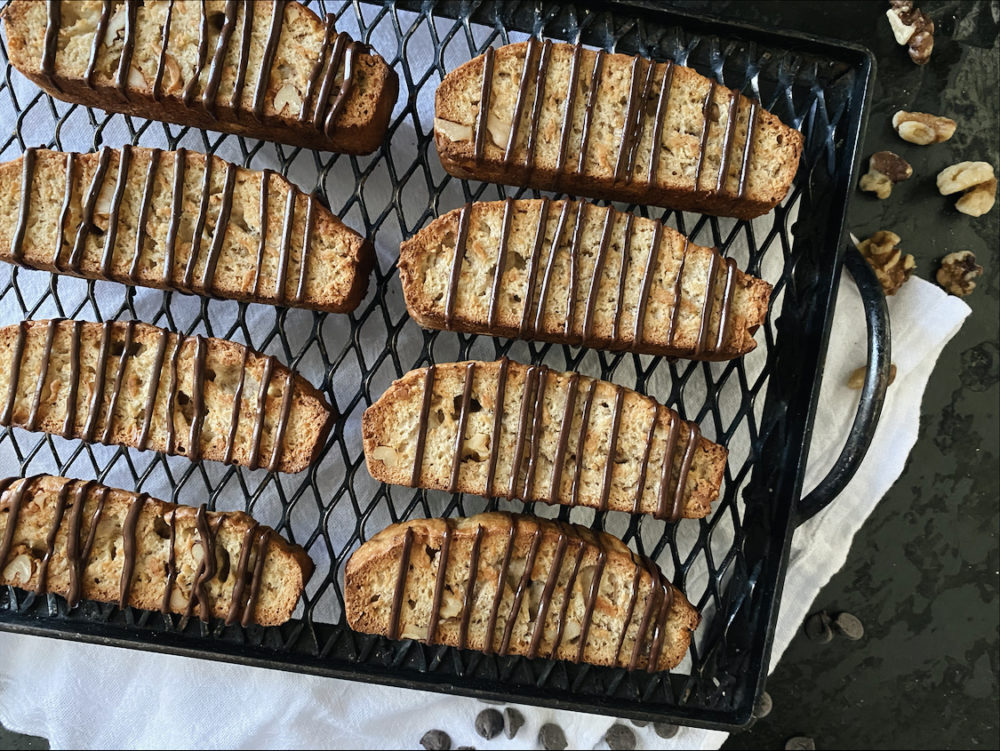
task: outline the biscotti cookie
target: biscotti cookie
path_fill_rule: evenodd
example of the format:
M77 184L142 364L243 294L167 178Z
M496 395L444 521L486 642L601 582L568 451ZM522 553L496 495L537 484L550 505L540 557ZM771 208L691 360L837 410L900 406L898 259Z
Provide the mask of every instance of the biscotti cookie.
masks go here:
M757 103L673 62L658 63L642 58L585 49L580 46L534 39L488 51L447 74L436 92L435 127L436 146L445 169L455 176L747 219L767 213L784 198L797 171L803 137Z
M424 327L709 360L729 359L750 352L756 345L752 332L765 320L771 288L767 283L739 271L733 259L722 259L716 250L695 245L678 232L657 222L582 201L509 200L501 202L472 203L438 218L401 245L399 269L408 311Z
M620 386L573 373L560 373L543 366L527 366L505 359L493 363L469 362L443 364L412 371L394 383L363 415L363 441L368 470L376 480L400 485L647 514L663 519L700 518L708 514L721 486L727 454L724 448L705 439L695 423L682 420L675 412L649 398Z
M71 607L86 599L182 615L197 614L201 619L224 618L227 623L278 625L289 619L314 567L306 552L240 511L219 513L160 501L143 494L110 488L97 483L43 475L25 479L13 478L0 480L0 583L43 594L54 593L65 597Z
M353 311L364 296L374 259L374 246L344 224L312 196L304 194L277 173L246 170L215 157L180 150L173 152L127 146L120 150L106 148L95 154L72 154L29 148L21 158L0 165L0 259L26 267L181 292L335 312Z
M334 15L328 14L324 20L297 2L261 0L250 2L235 0L87 2L14 0L2 11L11 65L55 98L111 111L311 148L367 155L381 145L398 92L398 76L377 53L334 28Z
M218 339L174 334L157 327L133 321L98 324L63 320L27 321L0 329L0 424L112 445L124 445L172 454L282 472L298 472L308 467L322 448L333 421L332 410L321 393L300 376L277 362L273 356L263 356L240 344Z
M652 671L668 670L682 661L700 617L681 592L667 581L653 560L633 554L619 538L572 524L517 515L489 513L462 519L420 519L392 525L361 546L348 561L345 577L345 605L348 624L357 631L496 653L550 658Z

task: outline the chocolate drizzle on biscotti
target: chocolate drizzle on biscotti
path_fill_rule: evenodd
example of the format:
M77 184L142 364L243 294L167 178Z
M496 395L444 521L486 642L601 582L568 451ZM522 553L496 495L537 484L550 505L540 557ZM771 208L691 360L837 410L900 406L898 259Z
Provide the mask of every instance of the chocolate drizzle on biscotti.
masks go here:
M629 261L634 217L626 213L624 232L625 242L621 254L611 341L594 333L600 291L618 215L613 209L599 209L584 202L562 201L544 266L537 303L535 293L539 286L540 257L550 216L551 201L545 197L541 202L531 253L526 266L526 291L516 336L523 339L536 339L555 332L545 330L545 312L565 299L565 312L559 333L565 343L644 352L645 328L654 277L659 266L663 224L656 222L641 278L633 328L630 337L622 336L621 325L626 279L637 271ZM736 264L732 259L721 260L716 250L712 250L700 315L698 334L692 357L712 356L723 351L728 339L730 319L735 298ZM451 330L460 314L456 312L463 267L466 261L470 228L475 204L467 204L460 209L444 306L443 327ZM498 244L497 260L488 301L487 331L494 334L501 299L503 274L507 271L515 202L509 198L505 202ZM596 210L606 211L597 254L584 298L582 320L578 324L577 306L585 213ZM665 338L667 347L675 346L680 321L679 313L684 301L682 284L690 241L685 237L680 260L672 286L671 315ZM568 283L561 287L553 283L556 256L562 252L567 253ZM720 265L725 265L725 277L715 338L711 338ZM562 251L559 244L570 221L572 226L568 249ZM558 294L565 288L565 298Z
M41 338L42 323L18 323L9 361L9 384L0 415L0 425L19 425L29 430L43 429L66 438L76 437L111 445L124 417L118 414L118 406L130 372L137 368L138 347L135 341L136 321L97 324L55 319L44 322L44 342L38 354L38 375L28 396L20 396L29 338ZM137 438L123 441L140 449L148 448L163 371L169 373L164 399L165 454L183 453L196 462L202 455L201 431L208 412L205 393L209 340L199 335L192 338L158 329L153 365L148 370L142 422ZM257 396L249 416L244 415L243 396L250 350L243 347L243 361L233 402L223 461L234 464L234 450L246 443L246 431L240 440L237 433L244 416L251 437L248 455L238 463L251 469L279 470L283 456L294 388L294 374L289 369L279 378L276 358L265 356ZM39 427L41 407L59 414L61 396L53 404L45 399L46 384L56 376L51 367L57 336L69 353L70 365L65 394L65 416L59 429ZM91 396L82 415L79 408L81 340L84 326L100 332ZM181 392L179 366L182 351L192 346L190 395L183 394L191 405L190 426L183 448L178 448L175 412ZM267 401L270 390L279 383L282 397L272 426L273 440L267 461L261 461L261 442L267 422ZM27 418L16 417L18 400L27 401ZM168 347L171 351L166 369Z
M518 392L511 392L509 385L510 360L506 357L495 363L468 362L465 366L461 394L435 393L437 366L431 365L422 373L420 396L421 409L417 424L417 437L409 485L420 488L429 431L429 413L435 396L459 405L449 467L448 491L458 492L469 410L474 396L476 375L486 368L497 368L496 389L493 395L494 413L487 460L487 475L484 494L528 501L538 500L572 506L580 505L581 477L586 439L591 427L590 418L598 381L586 378L586 392L581 394L581 375L570 373L564 387L566 395L561 415L546 418L545 399L549 383L560 376L546 366L526 366L523 383ZM702 434L695 423L682 420L676 413L657 404L653 412L653 423L647 431L640 476L632 511L639 514L652 447L656 444L655 427L666 415L670 423L661 459L662 467L656 494L655 518L676 522L681 517L693 460ZM602 476L597 509L606 511L610 499L617 447L623 425L625 388L614 384L610 408L611 425L602 454L608 457ZM557 424L559 432L548 486L541 486L536 475L543 430L552 429ZM505 486L495 481L503 431L514 436L509 479ZM580 417L574 453L574 469L568 496L562 489L571 434L577 413ZM681 423L686 424L686 438L676 481L673 470L681 435ZM508 403L518 404L516 424L504 423L504 406Z
M645 179L651 185L660 182L659 173L662 134L670 112L671 94L675 66L672 61L660 63L635 56L632 61L619 145L613 168L614 183L630 184L635 180L640 147L646 127L652 126ZM571 47L567 88L552 94L564 102L558 150L554 167L559 185L571 190L573 180L584 175L593 156L588 150L597 101L607 59L604 50L594 50L593 64L587 73L582 73L584 48L578 43L559 47ZM535 166L539 120L546 93L553 43L532 38L527 41L512 112L510 116L511 129L503 146L502 165L508 167L519 164L530 172ZM714 183L704 191L711 195L731 195L739 199L745 198L753 144L758 126L758 103L751 100L736 192L731 194L726 188L732 159L741 98L737 91L728 91L727 123L722 135L718 172ZM494 80L495 52L491 46L483 55L483 77L474 132L473 157L478 162L484 159ZM715 112L714 97L721 86L712 79L702 105L703 120L693 177L694 189L699 191ZM586 93L582 108L582 124L576 158L570 163L569 153L581 87ZM654 116L648 117L648 104L653 101L657 68L662 69ZM523 113L533 86L531 116L524 122ZM523 127L527 127L522 154L517 153ZM500 120L506 120L506 113L500 113Z
M51 262L61 272L137 285L153 283L190 294L216 296L215 274L221 259L235 196L238 167L226 162L217 215L211 218L214 157L205 157L197 212L194 217L190 251L178 280L176 266L178 235L184 215L185 176L189 168L187 151L181 148L172 154L171 194L162 268L155 282L141 274L144 247L154 241L149 228L156 179L166 162L160 149L148 150L149 162L135 169L136 154L145 150L126 145L119 151L118 166L106 212L107 228L102 230L95 221L97 203L110 179L113 149L105 147L99 152L97 166L81 197L81 219L72 240L69 256L64 263L62 249L72 201L74 165L83 155L67 154L64 195ZM305 299L307 272L311 262L315 216L315 197L307 195L305 227L298 255L298 277L291 295L285 294L292 255L292 238L299 192L289 184L283 206L274 285L270 292L261 289L271 222L269 202L273 172L265 169L261 174L259 197L259 240L251 290L254 298L282 304L302 305ZM9 251L11 262L26 268L39 268L25 260L24 245L32 208L32 190L38 169L38 150L32 146L23 154L19 209ZM135 238L130 259L116 259L116 253L126 253L128 248L119 243L120 209L130 185L129 179L144 169L145 175L136 217ZM84 262L89 238L104 236L97 272L87 271ZM206 226L212 225L211 235L206 237ZM116 266L126 266L124 271L115 271Z
M98 529L104 517L111 489L91 481L65 480L56 496L55 506L33 589L41 595L49 592L49 573L51 560L58 552L64 559L69 572L68 590L64 593L70 609L83 599L84 573L91 562ZM201 620L209 620L212 609L207 583L216 575L217 537L224 516L220 514L213 529L204 504L196 512L194 545L201 547L202 556L182 606L178 607L176 598L172 597L179 572L176 552L178 505L164 504L169 510L169 539L161 612L191 615L197 606ZM231 602L226 620L227 625L239 622L245 627L252 621L261 589L263 567L273 530L252 520L243 537L237 565L230 575L234 582ZM153 503L148 494L128 493L130 501L120 528L122 557L117 605L123 608L129 605L139 556L139 530L143 512ZM38 475L24 479L12 478L0 480L0 509L6 510L6 528L0 542L0 571L4 571L9 557L17 554L14 541L20 516L26 503L40 493L51 492L40 487L46 476ZM85 505L96 496L93 511L85 524ZM18 586L28 588L29 581L19 581Z
M469 649L468 631L478 588L497 582L480 649L488 654L523 653L510 647L520 612L527 606L525 595L538 583L542 586L531 630L526 655L532 659L541 655L541 646L557 594L561 605L555 614L554 639L546 656L553 660L568 646L573 663L583 661L609 558L603 533L591 533L575 525L559 521L548 521L510 514L508 531L495 533L505 540L498 575L479 580L486 527L479 523L468 549L468 575L462 599L456 647ZM665 637L665 628L674 600L673 588L653 561L630 552L636 571L630 583L626 616L619 633L613 664L628 665L630 670L636 670L644 657L647 671L657 671ZM456 521L443 518L444 530L440 535L429 533L420 542L432 555L436 567L432 601L424 641L428 644L445 643L440 636L443 595L448 568L461 565L455 552ZM396 543L400 548L386 635L391 639L403 638L403 608L411 571L410 561L418 536L409 525ZM569 605L587 553L592 557L593 576L580 595L584 604L579 634L565 642ZM514 549L519 543L528 547L522 571L508 599L505 591L514 560ZM553 559L545 571L535 572L541 546L555 532ZM623 655L624 640L636 616L638 620L632 652ZM564 586L559 585L565 561L571 562ZM645 602L637 615L637 606L641 599ZM504 628L497 627L503 615Z
M250 61L250 51L255 3L226 0L222 21L212 54L208 54L210 28L205 0L200 0L197 58L195 67L179 98L187 108L195 105L195 94L204 73L205 83L197 102L201 110L213 120L219 120L219 93L231 44L239 43L233 88L223 105L232 113L241 109ZM299 116L299 122L329 137L355 87L358 56L371 51L367 45L352 40L346 33L335 31L335 15L327 14L325 21L326 30ZM251 114L258 123L263 123L265 104L281 33L287 0L275 0L264 43L261 64L253 88ZM125 25L111 85L126 102L129 98L130 86L129 77L137 36L135 27L140 0L124 0ZM62 92L57 80L56 61L61 20L59 0L49 0L40 72L47 83ZM100 51L113 55L105 38L113 10L112 0L103 0L91 45L84 80L87 87L95 91L99 84L94 80ZM164 96L163 85L175 0L168 1L161 33L156 72L152 87L152 99L160 102ZM236 34L238 12L243 7L243 21ZM335 94L331 95L338 72L342 79Z

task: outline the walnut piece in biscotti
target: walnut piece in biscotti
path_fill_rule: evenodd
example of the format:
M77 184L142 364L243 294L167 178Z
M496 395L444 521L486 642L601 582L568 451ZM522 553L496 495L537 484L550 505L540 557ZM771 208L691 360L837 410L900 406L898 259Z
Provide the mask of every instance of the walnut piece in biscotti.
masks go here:
M875 233L869 238L857 244L859 250L872 267L886 295L894 295L912 275L916 266L914 257L899 248L900 237L892 232L883 230Z
M964 250L951 253L944 257L936 274L936 279L939 285L949 293L960 297L964 297L972 293L976 285L975 279L983 273L983 267L977 264L975 254L968 250Z

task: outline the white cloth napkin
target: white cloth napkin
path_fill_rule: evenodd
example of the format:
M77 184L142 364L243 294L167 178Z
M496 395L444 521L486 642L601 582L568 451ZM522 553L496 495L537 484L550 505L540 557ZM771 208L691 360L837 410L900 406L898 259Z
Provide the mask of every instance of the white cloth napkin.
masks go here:
M563 726L571 747L595 748L612 720L606 717L521 707L527 721L513 741L502 736L486 744L473 730L474 717L485 705L475 700L183 658L0 633L0 721L11 729L46 736L54 747L250 747L413 748L425 731L435 726L450 733L454 746L475 745L481 748L534 748L539 725L552 720ZM917 434L921 396L936 358L970 310L962 302L915 278L890 302L897 378L890 391L877 438L878 450L870 453L857 477L833 506L796 532L772 656L776 663L820 588L843 563L855 532L900 472ZM849 280L841 288L806 481L807 491L835 460L853 417L858 393L845 387L848 374L865 361L865 326L857 293ZM397 166L413 161L416 132L431 130L436 73L417 90L409 91L403 77L394 119L413 103L388 147ZM401 204L375 237L380 263L387 268L427 202L422 179L413 179L398 194ZM85 109L56 103L57 113L70 113L59 131L64 150L90 151L94 144L94 129ZM662 741L648 728L635 728L641 747L718 748L726 734L684 728L672 742ZM370 6L359 5L369 23L377 23L367 39L390 57L396 46L394 24L410 31L417 16L402 12L373 19ZM60 314L47 295L50 274L19 271L18 284L28 307L39 301L34 319ZM54 128L51 111L42 97L19 122L28 146L48 141ZM359 189L369 216L377 216L395 192L386 169L376 169ZM436 62L426 22L415 27L406 48L407 62L415 76ZM325 184L333 206L344 204L356 189L345 158L334 163ZM443 65L449 70L470 57L466 43L483 44L492 30L470 25L471 39L461 34L445 46ZM318 172L309 152L302 152L289 169L289 178L308 191L318 184ZM273 324L273 308L251 305L246 315L251 342ZM120 284L96 283L101 316L112 315L123 298ZM132 139L124 119L116 115L101 128L102 142L116 147ZM198 300L176 296L170 308L179 329L197 319ZM138 289L133 303L138 317L148 320L160 309L161 293ZM236 314L236 305L212 301L210 309L215 333L225 332ZM16 322L23 314L16 295L0 296L0 325ZM39 92L15 72L10 87L23 109ZM442 211L465 201L458 180L444 181ZM58 281L60 298L83 299L87 283L64 278ZM250 161L253 168L278 167L275 146L266 143ZM0 132L11 132L17 116L6 93L0 100ZM276 500L262 498L255 513L266 523L274 523L281 512ZM405 328L398 347L419 352L422 336L415 325ZM16 473L17 463L9 443L0 444L0 467L5 475ZM241 163L244 158L233 137L222 140L218 155ZM765 256L761 275L773 282L781 267L779 252ZM163 128L157 124L142 132L141 144L164 147ZM294 311L286 316L285 328L309 330L311 316ZM313 383L322 380L322 366L306 357L299 368ZM169 489L155 473L143 489L157 497L169 497ZM116 469L105 479L108 484L129 487L132 475ZM356 415L347 421L345 437L360 452ZM207 145L196 132L189 132L180 144L199 151ZM719 399L724 407L740 397L734 378ZM360 228L362 210L356 201L344 221ZM359 30L349 10L337 22L353 35ZM648 393L665 398L670 384L654 379ZM729 250L743 267L747 248L737 240ZM733 461L746 454L746 441L729 444ZM16 158L22 149L15 140L0 156L4 160ZM699 373L684 394L689 404L697 399ZM755 220L758 237L766 236L772 217ZM761 350L745 358L748 370L761 367ZM243 508L241 498L225 496L222 508ZM689 592L705 574L694 568L688 577ZM383 346L366 328L365 350ZM114 450L96 446L94 456L104 463ZM401 311L400 295L389 292L385 303ZM50 471L40 453L29 470ZM436 184L441 181L440 168L432 154L430 167ZM594 375L597 365L589 355L580 368ZM719 220L720 235L728 237L733 221ZM35 437L15 430L23 445L34 445ZM336 467L323 465L322 473L339 481ZM693 238L704 245L719 241L702 234ZM94 320L94 311L85 305L79 317ZM82 463L78 471L90 478L93 469ZM136 458L141 470L150 459L145 455ZM319 620L337 616L317 609ZM524 360L527 350L515 348L514 355ZM689 231L697 217L685 216ZM362 471L356 482L371 482ZM10 270L0 267L4 283ZM183 458L169 462L180 469Z
M571 748L596 748L613 720L607 717L519 706L527 721L513 741L501 736L487 743L473 731L474 716L486 705L472 699L146 653L0 633L0 721L10 729L46 736L54 748L145 748L242 747L414 748L425 731L435 726L450 734L454 746L473 745L482 748L533 748L541 724L555 721L565 730ZM922 396L935 360L971 310L961 301L922 279L911 279L890 302L896 380L890 388L874 444L853 481L832 505L800 528L794 538L771 659L772 670L822 587L845 562L853 536L900 473L917 437ZM807 490L816 484L836 458L852 421L858 393L845 386L850 372L865 363L865 327L860 300L851 280L845 278L841 285L806 479ZM641 748L719 748L727 734L684 727L671 742L658 738L650 727L635 729Z

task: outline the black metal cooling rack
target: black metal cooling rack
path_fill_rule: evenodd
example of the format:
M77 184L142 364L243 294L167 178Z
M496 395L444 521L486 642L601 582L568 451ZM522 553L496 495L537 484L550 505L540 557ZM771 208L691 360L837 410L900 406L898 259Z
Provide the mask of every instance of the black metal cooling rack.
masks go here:
M0 628L247 664L571 709L729 729L746 724L762 686L790 540L796 521L830 501L863 454L877 416L888 364L884 312L863 263L851 268L862 284L874 343L860 417L840 468L801 509L797 508L833 302L845 249L839 245L874 66L864 49L628 5L389 0L383 4L315 2L316 10L338 14L338 27L372 44L400 74L400 94L383 148L369 158L332 155L109 114L51 100L10 68L4 46L0 86L1 160L16 159L27 145L82 151L127 143L201 150L258 170L270 166L319 196L350 225L375 239L379 258L366 299L352 315L340 316L198 298L4 267L0 269L0 325L56 315L96 320L137 318L176 330L234 338L291 363L328 394L341 416L316 465L299 475L279 475L70 441L9 428L0 432L2 474L55 472L140 490L177 502L247 510L308 550L318 567L292 622L275 629L228 627L89 602L68 613L63 599L0 588ZM753 97L806 136L802 165L790 195L768 216L749 222L624 206L664 220L774 284L771 310L754 352L738 361L710 364L421 330L406 314L395 266L399 243L434 217L465 202L540 193L458 180L443 173L432 142L433 90L447 71L488 47L526 38L531 34L687 64ZM488 509L524 510L524 504L382 486L368 476L361 446L360 415L396 377L426 363L505 356L602 377L652 395L699 423L708 437L728 445L731 452L721 498L709 518L672 524L626 514L528 504L526 511L604 528L657 560L705 616L684 663L672 673L650 674L552 661L494 656L352 633L343 621L342 568L348 557L365 540L391 522L416 516L473 514Z

